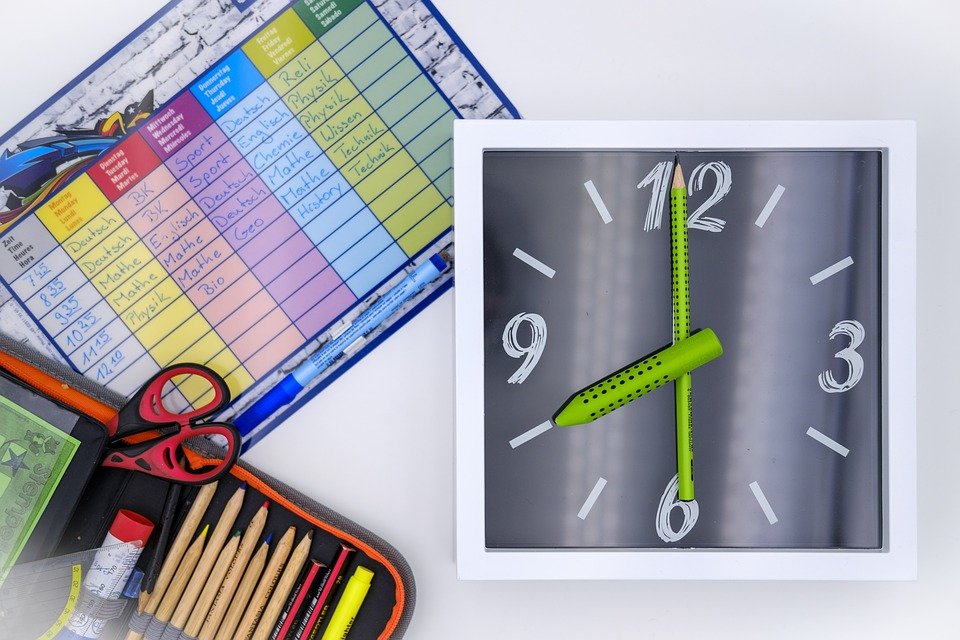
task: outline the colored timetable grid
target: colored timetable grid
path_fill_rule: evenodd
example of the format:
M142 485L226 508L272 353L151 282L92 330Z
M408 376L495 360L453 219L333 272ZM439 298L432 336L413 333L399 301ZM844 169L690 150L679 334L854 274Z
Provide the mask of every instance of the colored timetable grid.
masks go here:
M160 109L65 188L1 237L0 277L77 370L129 396L149 375L170 363L188 361L206 364L224 376L235 397L267 374L446 232L452 223L451 124L458 114L371 6L359 0L302 0L279 14ZM184 401L197 402L207 389L180 384Z

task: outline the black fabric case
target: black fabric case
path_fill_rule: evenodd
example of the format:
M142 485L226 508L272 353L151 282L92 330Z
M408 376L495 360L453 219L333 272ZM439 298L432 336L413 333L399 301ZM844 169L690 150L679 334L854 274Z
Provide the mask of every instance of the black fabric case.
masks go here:
M272 531L275 542L291 524L297 528L297 542L312 527L314 534L310 557L329 565L342 544L355 548L343 583L360 564L374 571L371 587L350 632L350 640L402 637L408 627L416 600L415 581L410 567L401 554L383 539L338 513L241 461L221 481L200 525L214 527L225 504L243 482L248 483L243 505L234 528L242 530L266 499L271 503L263 536ZM65 428L82 444L17 563L96 548L102 541L118 508L134 510L160 526L169 483L145 474L100 466L107 439L104 426L43 394L0 369L0 392L54 425ZM0 349L65 382L104 403L116 406L118 398L82 377L0 336ZM218 449L210 442L197 439L189 443L192 458L218 458ZM125 616L109 625L102 639L123 638L126 632ZM143 569L157 551L158 527L137 563ZM198 489L184 486L180 502L190 501ZM335 608L343 585L334 594L330 612ZM135 604L132 600L127 610L132 611Z

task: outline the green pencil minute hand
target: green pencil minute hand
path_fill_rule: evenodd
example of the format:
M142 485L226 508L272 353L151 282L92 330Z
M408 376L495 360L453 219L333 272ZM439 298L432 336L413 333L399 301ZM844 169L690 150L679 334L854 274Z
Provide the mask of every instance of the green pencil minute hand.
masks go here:
M553 424L564 427L587 424L680 377L722 355L722 346L716 334L711 329L707 328L692 334L687 338L653 352L571 395L553 416Z

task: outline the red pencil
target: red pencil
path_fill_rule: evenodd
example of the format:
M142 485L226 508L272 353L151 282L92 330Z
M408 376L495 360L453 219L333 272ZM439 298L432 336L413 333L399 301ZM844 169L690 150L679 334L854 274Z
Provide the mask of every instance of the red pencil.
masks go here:
M304 577L296 588L279 619L276 628L271 636L271 640L283 640L291 630L298 618L305 601L320 571L325 565L318 561L311 560Z
M332 594L342 581L347 569L348 560L356 550L343 544L330 570L326 576L326 581L316 598L316 602L310 602L313 607L308 616L306 615L299 621L294 639L298 640L315 636L317 628L322 622L329 608L332 598Z

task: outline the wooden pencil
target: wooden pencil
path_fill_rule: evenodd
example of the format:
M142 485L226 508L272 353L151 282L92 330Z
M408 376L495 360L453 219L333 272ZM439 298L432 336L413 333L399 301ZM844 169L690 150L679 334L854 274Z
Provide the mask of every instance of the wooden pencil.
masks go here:
M246 607L264 569L269 551L272 534L269 534L256 553L251 559L235 592L234 596L226 614L216 633L215 640L232 640L234 633L244 614Z
M235 633L235 638L248 640L254 632L265 607L281 573L292 548L295 535L295 527L290 526L276 546L265 570L259 581Z
M200 534L185 553L179 566L167 589L159 607L155 614L155 620L160 623L168 623L198 563L204 549L206 537L210 526L206 525Z
M228 569L237 552L240 540L241 531L237 530L224 547L218 557L184 629L185 636L196 639L212 603L222 584Z
M272 633L289 595L299 576L301 571L309 556L311 548L313 533L311 529L301 540L293 552L283 572L272 593L253 634L253 640L269 640Z
M138 610L149 615L156 614L172 579L179 566L199 524L217 488L218 482L214 481L201 487L183 523L177 532L172 545L164 560L153 590L145 595L141 593L140 601L143 606L138 605ZM125 640L140 640L142 634L130 630Z
M243 536L236 554L228 567L227 572L204 621L198 636L198 640L213 640L220 625L229 607L246 568L253 554L265 524L268 513L269 501L265 501L261 507L250 521Z
M232 530L242 504L246 489L246 483L243 483L234 493L225 506L214 529L209 541L191 579L184 592L170 621L174 628L183 630L204 586L216 560L219 555L228 536Z

